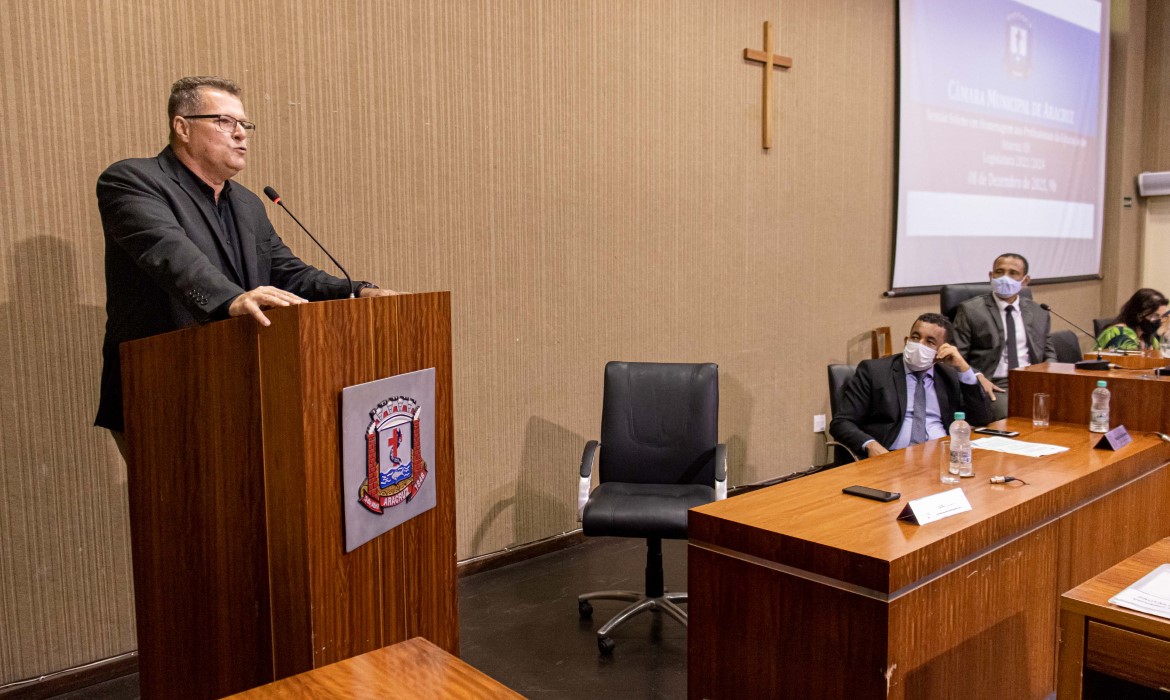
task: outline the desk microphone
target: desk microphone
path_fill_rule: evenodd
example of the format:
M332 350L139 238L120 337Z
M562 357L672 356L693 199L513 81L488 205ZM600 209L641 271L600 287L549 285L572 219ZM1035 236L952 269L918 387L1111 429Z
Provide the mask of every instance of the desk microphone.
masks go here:
M1070 320L1056 312L1046 303L1040 303L1040 308L1053 314L1065 321L1074 328L1094 340L1094 349L1097 354L1097 360L1084 360L1076 362L1073 366L1077 369L1086 370L1108 370L1112 368L1109 362L1102 359L1099 344L1094 336Z
M353 287L353 282L349 275L341 265L329 252L285 206L277 192L270 186L266 186L263 191L267 197L286 212L293 220L326 255L336 266L346 278L350 291L349 298L354 298Z

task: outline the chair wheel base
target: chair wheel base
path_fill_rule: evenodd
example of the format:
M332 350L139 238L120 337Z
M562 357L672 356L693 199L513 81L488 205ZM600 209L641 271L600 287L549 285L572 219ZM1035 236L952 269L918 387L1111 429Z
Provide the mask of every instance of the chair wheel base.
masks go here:
M610 590L584 594L578 597L578 609L583 620L589 618L594 610L590 600L616 600L630 603L625 608L599 628L596 633L599 651L603 655L612 654L615 644L610 635L614 630L635 617L646 612L664 613L686 627L687 623L687 613L678 606L688 603L688 595L684 592L663 592L661 596L649 597L640 592Z
M603 655L610 655L614 651L615 643L613 639L607 636L599 636L597 641L599 652Z

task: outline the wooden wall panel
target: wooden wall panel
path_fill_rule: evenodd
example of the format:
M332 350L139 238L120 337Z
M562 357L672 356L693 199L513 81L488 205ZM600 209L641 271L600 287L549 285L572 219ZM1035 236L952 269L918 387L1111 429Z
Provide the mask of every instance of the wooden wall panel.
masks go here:
M1143 146L1143 107L1145 96L1144 82L1147 49L1147 6L1159 4L1145 0L1114 0L1110 3L1109 112L1107 117L1106 168L1103 227L1114 234L1106 236L1102 243L1101 270L1107 281L1101 288L1102 315L1115 313L1141 284L1142 226L1141 208L1131 206L1137 190L1135 178L1140 169Z
M935 296L888 300L895 173L895 3L888 0L704 0L449 1L208 0L194 4L133 0L7 0L0 4L0 117L7 126L0 150L0 350L9 367L0 376L0 684L134 649L124 468L107 436L89 426L97 393L104 292L101 233L94 198L95 178L114 159L155 154L165 142L168 85L180 75L221 73L242 83L246 108L260 126L241 183L257 191L270 183L356 276L408 291L452 290L459 553L465 558L572 530L575 526L576 469L582 443L599 432L602 366L609 359L719 362L723 437L729 443L733 484L769 478L821 460L820 439L809 430L811 414L828 412L823 365L846 360L851 339L873 326L891 325L899 336L918 313L936 308ZM760 150L760 67L742 60L742 48L761 46L763 20L775 22L777 47L796 63L776 76L775 148ZM1048 286L1037 295L1081 319L1098 315L1107 281ZM1122 214L1109 219L1113 270L1136 265L1135 229ZM307 260L329 266L280 212L271 211L277 229ZM1141 80L1125 82L1120 109L1138 109ZM1141 136L1124 128L1110 142L1130 144Z
M1170 171L1170 92L1166 89L1170 81L1170 5L1164 2L1152 2L1147 5L1146 39L1143 104L1144 108L1143 159L1143 170Z
M1144 83L1143 151L1140 171L1170 172L1170 92L1167 88L1170 83L1170 3L1154 2L1148 4ZM1170 254L1170 197L1162 196L1143 200L1139 198L1139 211L1144 209L1142 285L1166 292L1170 287L1170 272L1164 262Z

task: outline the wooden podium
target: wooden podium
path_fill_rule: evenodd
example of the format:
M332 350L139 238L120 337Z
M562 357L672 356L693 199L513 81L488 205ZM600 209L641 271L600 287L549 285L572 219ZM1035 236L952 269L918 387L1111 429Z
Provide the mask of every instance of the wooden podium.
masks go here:
M267 311L272 325L265 329L247 316L131 342L122 346L130 512L142 697L221 697L421 635L453 655L458 653L452 375L449 292L305 304ZM348 554L344 552L339 408L341 388L432 366L436 370L435 462L437 506Z

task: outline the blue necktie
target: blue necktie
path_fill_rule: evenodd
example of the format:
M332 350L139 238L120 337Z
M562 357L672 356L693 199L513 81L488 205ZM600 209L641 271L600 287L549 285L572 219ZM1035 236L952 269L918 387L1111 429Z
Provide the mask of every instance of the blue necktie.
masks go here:
M912 426L909 444L914 445L927 441L926 416L926 401L925 384L926 370L912 372L917 381L914 396L914 403L912 417Z

